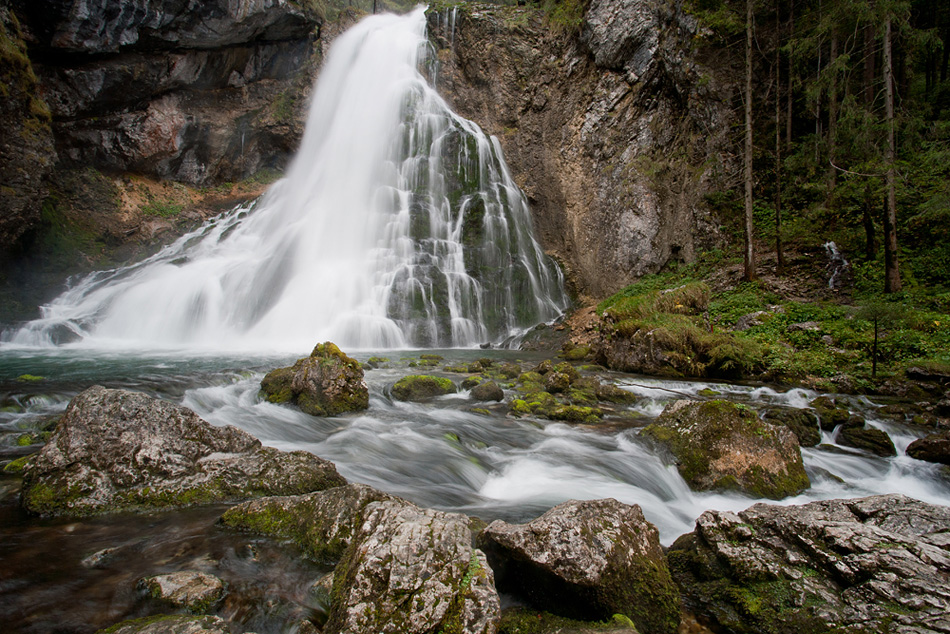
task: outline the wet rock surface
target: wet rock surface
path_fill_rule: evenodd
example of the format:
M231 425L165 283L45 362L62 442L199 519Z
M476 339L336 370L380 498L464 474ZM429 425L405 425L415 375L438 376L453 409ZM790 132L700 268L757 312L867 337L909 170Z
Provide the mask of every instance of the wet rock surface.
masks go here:
M749 408L722 400L700 402L680 400L669 404L655 422L643 430L642 436L668 449L675 459L677 468L690 487L696 490L740 490L756 496L777 499L798 493L811 486L803 465L798 439L789 429L768 424Z
M22 504L28 511L46 515L84 515L128 509L168 508L215 501L240 500L262 495L297 494L346 484L332 464L304 451L284 452L264 446L253 436L233 427L213 427L189 409L139 393L95 386L74 397L48 443L31 462L23 481Z
M772 424L783 425L793 431L798 439L800 446L811 447L818 445L821 440L821 432L818 421L818 417L812 412L806 409L786 407L770 407L763 412L763 419Z
M463 515L420 508L401 500L370 503L366 508L364 519L334 574L331 609L324 632L331 634L346 632L356 633L405 634L432 632L494 633L500 613L500 604L491 570L483 553L473 547L469 519Z
M501 591L519 594L537 608L575 618L603 621L618 613L628 616L644 634L675 632L679 621L679 598L666 566L656 528L644 519L639 505L630 506L611 499L590 501L570 501L557 506L528 524L512 525L497 519L479 534L477 543L487 554Z
M740 513L709 511L698 518L695 531L678 539L668 554L671 569L684 594L687 608L723 631L739 632L796 633L818 631L894 631L923 633L950 632L950 508L927 504L897 494L850 500L831 500L787 507L758 504Z
M402 401L425 401L435 397L456 392L457 388L450 379L428 375L409 375L398 380L391 388L391 392L394 399Z
M906 451L907 455L920 460L950 465L950 430L947 430L935 433L914 441L907 447Z
M261 386L269 401L275 403L291 403L298 406L302 411L315 416L332 416L347 412L366 409L369 403L368 388L364 379L364 372L359 362L343 353L337 346L329 342L316 345L309 357L301 358L291 367L279 368L268 373L261 382Z
M181 571L173 573L158 575L142 579L139 584L148 592L151 597L162 601L175 607L184 608L196 613L201 613L206 611L219 601L225 594L225 584L221 579L205 573L188 571Z

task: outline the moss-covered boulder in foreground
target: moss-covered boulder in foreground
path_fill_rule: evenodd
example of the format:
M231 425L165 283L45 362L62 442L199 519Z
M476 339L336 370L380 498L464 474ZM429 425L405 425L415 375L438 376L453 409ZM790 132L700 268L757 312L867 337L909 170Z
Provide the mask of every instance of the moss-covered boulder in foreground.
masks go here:
M642 634L672 634L677 631L680 614L680 599L666 564L656 528L644 518L640 507L627 505L612 499L589 501L570 501L557 506L527 525L512 525L497 519L479 534L477 544L486 554L497 576L498 587L501 591L516 594L537 608L572 618L588 620L605 620L619 613L630 618Z
M396 400L407 401L423 401L434 397L456 392L457 388L449 378L426 375L408 375L398 380L392 387L392 395Z
M316 416L332 416L347 412L366 409L369 403L368 390L360 363L345 354L334 343L326 342L317 345L308 357L299 359L293 366L275 369L266 375L262 381L261 387L268 401L275 403L291 403L297 405L303 412Z
M778 499L796 494L809 487L810 483L804 469L797 437L787 428L770 425L762 420L749 408L722 400L700 402L681 400L670 404L656 421L642 431L641 436L669 449L675 459L679 472L693 490L737 490L759 497Z
M24 475L21 504L30 512L46 515L86 515L124 510L147 510L226 501L238 501L265 495L299 494L347 484L331 463L304 451L284 452L264 446L248 433L230 426L218 427L210 425L189 409L139 393L95 386L74 397L46 446L32 459Z

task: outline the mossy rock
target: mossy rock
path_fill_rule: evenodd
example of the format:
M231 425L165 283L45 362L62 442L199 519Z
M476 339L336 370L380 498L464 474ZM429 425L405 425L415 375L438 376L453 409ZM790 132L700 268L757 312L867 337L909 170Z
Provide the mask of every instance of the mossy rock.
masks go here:
M668 449L674 457L678 471L694 490L737 490L759 497L778 499L799 493L810 486L803 464L797 437L789 429L768 424L748 407L722 400L699 402L682 400L670 404L656 421L641 432L642 437Z
M579 346L569 345L564 348L561 356L568 361L581 361L585 359L590 355L591 349L589 346Z
M810 406L815 409L818 416L821 429L828 431L832 431L839 425L847 423L851 417L849 410L845 407L841 407L838 403L828 396L819 396L810 402Z
M393 398L402 401L422 401L458 391L455 385L449 378L427 375L408 375L398 380L391 388Z
M292 367L278 368L268 373L261 382L262 391L269 402L294 404L306 413L316 416L333 416L352 411L359 411L367 408L369 404L368 388L365 382L363 369L359 362L345 354L332 342L317 344L309 357L299 359Z
M886 457L896 456L896 448L887 433L878 429L867 427L862 422L861 424L845 425L838 434L837 442L842 445L864 450L879 456Z
M547 417L553 420L560 420L577 423L597 423L603 418L604 412L597 408L572 405L562 405L551 410L547 413Z
M27 467L29 463L36 454L29 454L31 455L22 456L11 461L3 467L3 473L10 475L21 475Z
M815 413L806 409L783 407L770 407L763 412L763 418L769 423L786 426L795 433L801 446L813 447L821 443L821 431L819 426L818 417Z

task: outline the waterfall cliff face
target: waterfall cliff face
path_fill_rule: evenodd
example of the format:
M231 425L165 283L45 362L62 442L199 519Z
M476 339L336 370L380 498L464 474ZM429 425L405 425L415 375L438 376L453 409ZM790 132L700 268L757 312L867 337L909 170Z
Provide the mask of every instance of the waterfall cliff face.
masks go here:
M370 16L335 41L316 89L302 146L284 179L251 207L236 210L184 237L144 263L88 277L44 309L44 317L4 338L18 344L47 345L78 339L91 345L236 347L256 349L299 349L328 338L348 347L469 346L488 341L499 342L560 314L567 305L560 273L532 237L527 201L508 173L498 143L472 123L453 113L419 70L427 63L424 11L420 8L406 16Z

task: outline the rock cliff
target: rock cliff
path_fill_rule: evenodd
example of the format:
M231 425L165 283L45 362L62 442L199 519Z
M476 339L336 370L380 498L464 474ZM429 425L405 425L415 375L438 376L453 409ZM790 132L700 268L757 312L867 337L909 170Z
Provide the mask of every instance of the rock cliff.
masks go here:
M441 62L437 85L460 114L474 120L499 138L515 178L528 194L542 245L561 260L579 292L602 297L672 261L691 261L698 250L718 241L718 229L705 209L702 198L730 167L727 141L730 94L728 86L696 61L691 49L697 26L678 4L651 0L591 0L579 34L567 34L545 22L539 9L466 4L453 11L431 12L429 26Z
M0 136L0 253L14 246L22 235L39 221L41 205L46 193L44 178L50 171L54 157L49 109L37 95L37 80L28 57L19 22L4 0L0 5L0 128L3 132Z
M310 84L311 65L319 52L315 45L322 19L314 9L284 0L190 2L185 0L85 1L40 0L17 7L25 20L30 55L52 117L58 152L63 166L91 165L101 169L134 171L198 185L244 177L264 167L281 167L299 139L301 118L295 112Z

